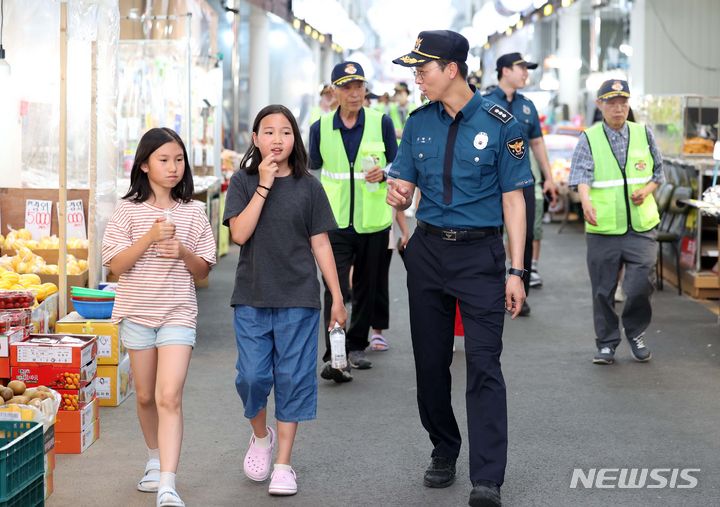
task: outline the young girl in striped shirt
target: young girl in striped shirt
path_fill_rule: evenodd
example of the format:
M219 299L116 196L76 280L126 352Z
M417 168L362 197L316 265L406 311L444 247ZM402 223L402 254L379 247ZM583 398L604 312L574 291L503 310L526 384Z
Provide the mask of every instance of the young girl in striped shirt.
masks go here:
M197 304L193 277L205 279L216 260L215 240L202 203L192 201L193 181L185 147L179 136L169 128L153 128L143 135L138 146L131 174L130 189L117 206L106 228L102 250L103 264L119 277L112 320L120 323L120 336L129 353L136 391L137 413L148 451L148 458L143 475L136 488L144 492L157 492L157 506L185 506L175 488L175 474L178 465L183 433L182 394L196 335Z

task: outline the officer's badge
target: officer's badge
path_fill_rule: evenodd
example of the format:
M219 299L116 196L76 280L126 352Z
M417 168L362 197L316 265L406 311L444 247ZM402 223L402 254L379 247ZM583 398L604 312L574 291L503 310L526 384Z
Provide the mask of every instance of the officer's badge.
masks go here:
M531 114L531 110L528 105L523 105L523 107L522 109L524 114L529 115Z
M475 137L473 141L473 145L476 149L481 150L485 149L488 143L488 134L485 132L479 132Z
M399 59L406 64L408 64L412 65L417 63L421 63L425 61L424 59L417 59L413 57L407 56L409 55L405 55Z
M358 72L357 71L356 67L352 64L347 64L345 68L344 69L345 74L350 75L354 75Z
M523 138L519 137L505 143L510 154L516 159L521 160L525 157L526 149Z
M642 171L646 169L646 164L642 159L634 164L635 169L639 171Z
M497 118L504 123L506 123L514 117L509 112L500 106L495 105L490 108L488 112L493 116Z
M612 90L616 91L620 91L623 90L623 86L621 82L620 81L616 81L611 85Z
M421 38L417 38L416 40L414 49L417 50L419 50L422 42L424 40Z

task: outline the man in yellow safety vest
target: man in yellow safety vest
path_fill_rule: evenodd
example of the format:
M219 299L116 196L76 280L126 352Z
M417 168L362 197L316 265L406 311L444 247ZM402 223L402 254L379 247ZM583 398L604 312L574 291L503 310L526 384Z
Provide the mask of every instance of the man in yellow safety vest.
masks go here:
M644 362L651 360L651 353L645 342L645 332L650 323L652 312L650 297L654 289L654 268L657 254L656 227L659 222L658 209L652 193L664 180L662 160L650 128L627 120L630 94L628 84L625 80L612 79L604 82L598 91L596 103L603 116L603 121L588 128L580 138L573 155L569 185L577 187L581 197L586 229L587 261L592 289L594 326L598 351L593 360L595 364L613 364L616 347L621 343L621 326L614 308L614 296L621 266L625 265L624 289L626 297L621 319L635 361Z

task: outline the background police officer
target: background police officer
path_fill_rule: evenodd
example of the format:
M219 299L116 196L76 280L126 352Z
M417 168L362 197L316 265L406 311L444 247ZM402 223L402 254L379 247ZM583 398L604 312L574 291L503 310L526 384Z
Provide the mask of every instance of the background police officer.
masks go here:
M353 266L352 313L350 326L347 332L348 359L351 367L365 370L373 365L365 357L372 314L375 306L378 288L378 271L384 264L382 260L388 246L392 211L385 201L385 166L394 160L397 150L394 127L389 117L375 110L363 107L366 91L364 71L358 63L347 61L334 66L332 80L339 107L334 114L326 114L310 128L309 152L311 169L322 169L320 179L326 192L339 228L328 233L333 250L342 292L345 299L350 298L349 273ZM352 380L350 373L330 368L330 344L326 326L326 351L323 359L327 362L321 373L322 378L343 382ZM326 286L324 308L326 324L330 324L331 295Z
M503 482L507 458L507 417L505 385L500 365L504 309L517 316L525 297L523 285L523 252L525 233L525 204L522 188L533 184L521 127L509 112L483 98L466 84L468 41L458 33L444 30L420 32L414 50L393 62L415 68L415 82L431 102L415 110L408 120L395 162L392 167L387 202L401 211L409 207L416 185L423 195L417 211L418 227L406 247L411 331L416 369L418 403L421 420L434 446L431 465L425 472L424 482L427 487L447 487L455 481L455 464L462 442L451 404L451 365L455 306L458 300L464 325L467 369L467 405L471 480L473 484L469 505L500 505L500 486ZM512 268L505 282L505 254L500 229L504 219L508 234Z
M603 116L603 121L587 129L580 138L572 158L569 184L577 187L580 193L586 229L587 261L592 289L594 326L598 351L593 360L594 364L613 364L615 350L621 341L620 323L614 308L614 297L621 265L625 266L624 282L625 302L622 313L622 323L635 360L643 362L651 359L651 353L645 342L645 331L650 323L652 312L650 297L654 288L654 267L657 255L656 226L659 222L658 209L652 193L664 180L662 158L649 128L627 120L629 109L629 86L625 80L608 80L603 83L598 91L596 103Z
M528 69L534 69L538 67L537 63L528 62L518 53L508 53L497 59L496 66L498 81L498 87L485 95L486 98L510 111L522 127L525 138L529 145L544 177L543 191L549 193L554 206L557 199L557 189L553 181L538 114L533 102L517 91L525 87L528 79ZM537 249L539 255L539 241L534 245L535 236L534 231L536 221L541 224L543 205L542 196L538 198L534 187L525 187L524 192L526 203L526 217L527 225L524 261L525 267L530 268L533 257L533 248ZM530 314L530 308L526 300L519 315L525 316ZM530 278L525 281L525 289L527 294L530 287Z

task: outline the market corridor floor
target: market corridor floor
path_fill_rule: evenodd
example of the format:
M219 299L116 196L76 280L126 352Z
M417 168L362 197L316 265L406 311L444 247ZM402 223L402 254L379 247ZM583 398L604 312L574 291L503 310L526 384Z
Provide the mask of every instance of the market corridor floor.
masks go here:
M506 506L716 506L720 497L720 425L717 418L720 413L720 329L712 312L668 287L654 297L654 318L647 335L654 359L646 365L632 362L626 341L619 347L613 367L592 365L594 350L589 282L585 262L585 240L578 227L568 227L559 235L556 226L546 226L540 269L545 285L531 293L532 316L506 322L502 359L508 391L509 433L509 463L502 495ZM298 475L299 493L291 498L270 498L265 484L256 484L243 476L242 461L250 435L234 385L236 351L229 302L238 250L232 250L211 273L210 288L198 291L200 312L198 338L184 395L185 437L177 485L188 506L290 505L295 506L465 506L470 491L465 444L458 461L458 482L442 491L422 487L422 476L430 455L430 442L420 424L416 404L415 377L410 343L405 273L399 258L394 256L391 268L391 328L387 333L390 351L370 353L373 369L353 372L355 381L341 385L320 380L318 420L301 424L292 462ZM156 496L134 490L143 469L146 452L137 422L133 397L119 407L101 409L101 438L81 456L58 456L54 491L48 506L152 506ZM573 469L625 468L695 468L699 483L695 489L601 489L569 488ZM465 370L462 339L458 339L453 367L455 415L466 438L464 399Z

